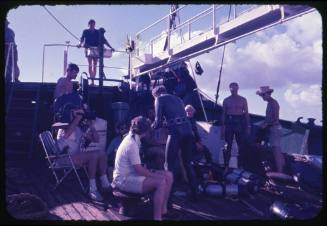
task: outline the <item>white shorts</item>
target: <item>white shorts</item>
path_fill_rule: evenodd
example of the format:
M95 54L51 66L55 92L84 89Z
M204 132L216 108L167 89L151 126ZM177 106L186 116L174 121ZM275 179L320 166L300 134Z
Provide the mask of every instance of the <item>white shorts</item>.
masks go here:
M143 183L146 177L142 176L127 176L122 178L121 178L114 180L114 185L118 187L120 190L133 193L139 193L139 194L143 193Z

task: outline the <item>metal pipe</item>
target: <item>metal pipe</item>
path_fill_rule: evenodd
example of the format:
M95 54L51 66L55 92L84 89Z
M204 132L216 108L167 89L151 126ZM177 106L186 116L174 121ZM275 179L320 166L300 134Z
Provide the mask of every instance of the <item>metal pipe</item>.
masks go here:
M11 53L12 45L14 43L10 42L8 43L10 44L5 43L5 45L8 45L7 56L6 57L5 72L5 77L7 73L7 69L9 62L9 58Z
M209 14L210 13L212 13L209 11L213 9L211 7L199 13L193 17L187 20L180 24L181 25L176 26L175 30L176 30L191 22L195 22L196 20L197 19L198 19ZM200 18L197 18L198 17Z
M105 66L104 67L104 68L108 68L117 69L127 70L128 72L128 68L115 67ZM82 64L76 64L79 66L87 66L88 68L88 65ZM98 65L97 67L99 67Z
M216 25L215 16L216 16L215 11L215 6L213 3L213 5L212 8L213 6L212 11L212 25L213 33L215 36L215 29Z
M43 51L42 66L42 80L41 78L42 82L43 84L44 78L44 69L45 55L45 49L46 45L44 45L43 47Z
M136 37L138 40L138 36L142 33L155 25L160 22L166 19L166 18L170 18L169 17L172 13L176 12L176 13L187 6L188 5L185 5L177 9L173 12L171 12L167 15L160 19L156 21L147 27L136 33Z
M12 42L11 49L11 61L12 59L11 68L11 81L14 82L15 80L15 64L14 49L14 45Z

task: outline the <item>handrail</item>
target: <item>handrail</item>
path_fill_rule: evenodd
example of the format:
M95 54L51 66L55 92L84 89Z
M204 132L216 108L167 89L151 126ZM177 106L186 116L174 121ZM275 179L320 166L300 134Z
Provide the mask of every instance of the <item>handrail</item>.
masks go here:
M254 33L282 23L289 20L302 15L312 12L315 9L310 9L291 16L285 17L282 16L280 19L272 23L256 29L228 40L218 43L215 44L207 48L190 54L175 60L176 61L169 62L151 69L142 72L138 72L134 75L137 76L161 69L166 68L181 61L187 60L191 58L195 57L201 54L212 50L218 47L228 43L244 37ZM254 9L260 7L255 5L247 9L242 11L236 18L242 15L246 12L249 12ZM268 5L269 8L270 6L270 10L280 10L281 12L282 8L281 5ZM219 24L221 25L227 23L226 21L225 23ZM205 12L211 9L208 9L203 12ZM278 6L279 7L274 7L274 6ZM183 26L186 23L184 22ZM175 28L174 33L176 29ZM282 11L281 14L283 13ZM199 15L202 13L198 14Z
M43 49L42 66L42 76L41 81L43 84L44 80L44 71L45 57L45 53L46 47L55 47L60 46L69 48L68 47L82 48L77 45L65 44L57 43L53 43L55 44L45 44L43 45ZM118 69L128 70L129 69L117 67L108 67L104 66L105 68L109 68ZM116 50L113 52L118 52L127 53L126 51ZM81 47L84 48L86 47ZM85 65L80 65L83 66ZM98 65L97 67L99 67Z
M213 10L212 7L209 7L209 8L201 12L189 19L185 21L177 26L176 26L175 30L176 30L182 27L186 24L187 24L192 21L193 22L195 22L197 19L202 18L199 16L205 16L209 14ZM197 18L198 16L199 18ZM208 11L210 12L207 12ZM205 15L202 15L203 14Z
M174 30L171 30L171 33L176 32L184 27L189 26L190 26L190 24L195 22L199 20L201 18L210 14L219 9L224 7L224 5L222 5L216 6L214 3L213 5L189 19L180 24L176 26ZM139 46L138 49L141 49L146 50L148 46L152 46L155 40L162 39L164 35L168 35L166 34L169 33L170 30L168 29L165 34L162 33L159 34L153 37L152 38L149 42L150 43L146 43L143 47ZM137 39L141 33L158 23L160 21L156 21L156 22L147 27L136 34ZM182 7L175 11L176 12L184 7ZM172 14L173 12L171 13L169 13L168 16ZM150 47L151 49L154 47ZM166 18L167 16L163 17Z
M176 12L176 13L187 6L188 5L185 5L181 7L172 12L171 12L167 15L163 17L160 19L159 19L150 25L140 31L136 33L136 37L137 39L139 35L150 28L162 21L168 18L169 18L170 15Z
M104 68L110 68L117 69L128 70L128 68L117 67L111 66L104 66ZM82 64L76 64L79 66L88 67L88 65ZM96 66L98 68L101 66Z
M189 59L199 55L206 52L210 51L218 47L234 41L254 33L268 28L276 25L277 24L283 23L283 22L288 20L290 18L287 18L283 20L279 20L273 23L244 34L230 39L226 41L224 41L220 43L209 47L205 49L199 51L180 58L175 61L162 65L137 74L137 76L148 73L152 71L158 70L169 67L170 66ZM306 13L301 13L304 14Z

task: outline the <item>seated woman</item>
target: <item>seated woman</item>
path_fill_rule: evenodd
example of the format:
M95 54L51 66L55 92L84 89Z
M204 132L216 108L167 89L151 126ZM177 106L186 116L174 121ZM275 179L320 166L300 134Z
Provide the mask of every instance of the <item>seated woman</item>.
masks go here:
M139 152L142 138L145 137L150 129L150 124L149 120L139 115L132 120L130 130L127 136L123 140L118 149L116 154L115 167L113 174L113 180L112 184L113 188L117 188L123 191L142 194L145 193L154 192L153 204L154 208L154 220L162 220L162 215L167 213L167 202L173 180L172 172L159 170L157 171L151 171L142 166Z
M93 125L92 119L87 121L88 128L85 132L80 126L80 123L83 117L84 111L83 109L78 109L73 111L72 110L73 120L68 127L69 128L63 129L59 129L57 136L57 144L60 150L62 150L68 147L68 151L71 155L71 157L75 165L82 165L86 164L88 166L89 186L89 195L92 200L100 201L104 200L98 190L96 184L96 173L100 174L100 181L104 192L105 191L110 191L110 184L106 174L107 164L107 157L104 150L93 151L85 152L81 152L81 149L83 149L84 143L83 141L88 140L94 142L98 142L99 137ZM67 137L67 133L68 130L73 132Z

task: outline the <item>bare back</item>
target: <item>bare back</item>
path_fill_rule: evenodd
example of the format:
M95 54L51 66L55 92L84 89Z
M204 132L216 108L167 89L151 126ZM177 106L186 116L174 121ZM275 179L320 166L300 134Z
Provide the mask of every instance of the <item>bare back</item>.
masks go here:
M72 93L73 89L73 85L72 81L71 81L64 77L62 77L58 79L54 94L54 99L55 99L63 95L63 94L67 94Z

